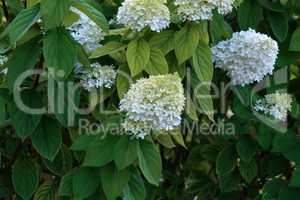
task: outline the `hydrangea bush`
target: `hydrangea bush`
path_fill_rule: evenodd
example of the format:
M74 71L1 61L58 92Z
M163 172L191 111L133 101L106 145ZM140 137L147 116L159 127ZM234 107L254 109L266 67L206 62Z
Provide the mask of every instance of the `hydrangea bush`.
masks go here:
M228 200L279 200L300 199L300 106L299 101L300 67L300 0L1 0L0 66L0 199L67 200L163 200Z

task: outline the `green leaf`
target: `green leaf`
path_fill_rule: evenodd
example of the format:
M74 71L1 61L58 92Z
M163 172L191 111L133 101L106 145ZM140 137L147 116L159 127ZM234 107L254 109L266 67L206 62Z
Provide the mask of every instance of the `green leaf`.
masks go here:
M130 72L127 65L121 65L118 70L120 72L117 75L117 90L119 98L120 99L122 99L127 91L129 90L131 82L128 76L128 75Z
M257 165L254 159L253 160L249 162L245 162L241 161L239 166L239 170L241 175L249 185L257 175L258 170Z
M63 74L56 75L60 78L67 77L72 71L74 67L76 59L77 52L75 43L67 31L62 28L56 28L48 31L44 37L43 42L43 51L46 64L48 68L49 69L53 68L51 69L58 70L54 72L63 72Z
M69 27L73 25L74 23L79 21L80 20L80 16L76 13L70 10L66 13L66 14L63 20L62 25L65 27Z
M290 186L300 188L300 169L298 165L294 170L292 174L291 181L290 179L290 184L289 184Z
M82 199L86 198L92 194L96 191L100 183L100 178L98 174L98 170L91 168L85 167L81 167L74 172L72 180L73 185L73 189L74 197L78 199Z
M117 198L117 197L121 195L122 191L128 182L129 180L129 170L127 169L119 170L112 164L111 164L104 167L100 170L101 181L104 193L108 200L113 200Z
M66 172L70 171L72 168L73 163L72 154L68 147L64 146L63 146L60 151L56 156L53 161L50 161L46 159L43 160L47 168L53 173L59 176L63 176Z
M233 31L230 25L225 21L223 16L220 14L216 12L215 12L211 21L210 19L210 28L209 30L211 35L211 39L213 44L217 43L225 39L231 38Z
M67 173L62 177L62 178L59 185L58 195L61 196L72 196L73 194L73 187L72 189L73 185L72 182L74 174L75 171L71 171Z
M40 17L40 9L39 5L36 5L36 6L22 10L7 27L0 37L2 37L8 34L9 38L11 43L14 43L18 41L30 28Z
M220 177L220 181L219 183L222 194L223 193L237 191L239 190L240 178L238 174L234 173L231 173L224 176Z
M256 152L256 145L254 141L251 138L247 137L242 137L238 142L236 145L236 147L238 154L241 158L242 161L246 162L246 163L251 161Z
M300 27L298 27L293 34L290 42L289 50L292 51L300 51L300 44L299 46L300 40Z
M262 198L263 200L267 200L278 199L278 195L281 189L284 185L285 184L283 180L276 178L278 179L273 179L266 183L265 184L263 188Z
M37 167L36 163L29 158L21 156L20 156L14 164L12 168L12 182L15 190L17 194L21 196L22 198L26 200L30 199L36 189L38 185L39 175L39 171Z
M280 190L278 196L278 200L287 200L296 199L300 199L300 193L298 189L296 188L289 187L287 186L283 186Z
M72 2L72 6L73 6L78 9L84 13L92 20L101 28L106 32L108 32L109 28L109 25L104 15L99 11L91 5L85 1L83 0L78 0L74 1L74 0Z
M211 121L214 121L214 107L212 98L210 90L210 86L206 84L202 84L203 85L198 85L194 91L194 95L196 99L202 110L203 114L206 114ZM198 83L200 84L202 83Z
M165 55L171 51L174 50L175 46L175 40L174 36L175 32L171 30L166 30L154 35L150 40L149 43L151 48L159 48L162 52Z
M97 136L88 134L84 134L79 136L73 141L73 143L71 147L72 150L77 151L81 151L88 150L91 145L94 144L95 140L98 140Z
M246 0L239 6L238 11L238 23L241 29L246 30L249 28L251 28L256 29L256 28L262 20L263 18L263 10L259 3L258 4L257 0Z
M49 110L50 112L55 114L55 116L58 120L62 126L67 127L65 128L74 126L76 118L76 114L75 110L79 107L80 99L80 91L75 85L71 85L68 81L59 81L55 80L51 77L49 77L48 80L49 85L48 87L48 91L54 95L49 96L48 100L49 102Z
M33 200L53 200L57 199L56 193L55 191L55 187L52 182L53 181L45 181L44 183L40 185L35 194Z
M109 136L98 142L100 143L96 145L89 148L86 152L85 158L84 161L84 165L87 166L94 167L98 167L106 165L108 163L113 160L113 156L114 147L117 141L117 137L110 136L109 138Z
M198 26L195 24L188 24L184 26L180 31L176 32L175 37L175 53L178 60L179 64L180 65L187 60L193 56L194 52L198 45L200 37L199 35Z
M282 42L285 40L288 34L288 19L284 14L273 12L269 12L268 17L269 18L267 18L270 25L274 34L279 41Z
M62 138L60 130L60 128L56 122L56 121L50 118L43 117L39 125L36 129L31 137L31 140L34 147L42 156L52 161L55 157L56 155L59 151L61 147L62 142Z
M42 0L41 3L41 11L43 19L45 26L49 29L60 26L62 23L65 17L69 11L70 5L71 4L70 0Z
M97 58L110 54L125 50L126 46L123 44L118 42L112 41L110 42L109 42L103 46L100 47L94 50L91 54L90 58Z
M138 141L135 139L130 139L132 138L125 136L127 137L121 137L115 145L113 154L113 158L116 165L119 170L123 169L127 167L137 159L137 151Z
M20 75L28 70L33 69L36 63L37 63L38 57L40 53L40 47L38 42L35 38L27 43L24 44L16 48L16 49L12 56L9 60L7 64L6 63L8 70L7 77L8 85L11 91L14 91L15 82L17 78L21 78Z
M153 75L167 74L168 72L168 64L164 56L164 55L160 49L156 48L152 48L150 51L150 59L148 64L145 69L145 70L148 74Z
M162 130L162 133L157 133L158 135L156 140L162 145L167 148L171 149L176 147L176 146L173 141L171 136L167 133L164 133Z
M206 83L210 83L212 81L213 75L213 67L211 51L208 45L207 45L202 42L200 42L193 55L192 60L192 66L197 75L198 79L202 82Z
M130 174L130 178L128 183L125 187L123 191L123 193L126 199L129 200L144 200L146 196L146 192L143 180L140 176L138 172L139 171L133 170L132 171Z
M294 149L298 144L296 139L293 133L289 132L284 134L280 133L277 133L273 139L273 146L272 151L274 152L278 152L285 153L294 150Z
M278 1L262 0L258 0L261 5L270 10L277 12L285 12L286 10L284 6Z
M148 182L155 185L158 185L161 177L162 167L162 163L160 155L154 144L150 142L146 141L140 141L138 147L138 156L139 164L140 168Z
M26 137L30 136L37 127L39 124L41 120L41 115L39 114L31 114L26 111L28 110L22 110L18 106L14 103L12 104L11 113L11 120L14 127L15 127L17 136L23 139L23 141ZM41 97L40 94L34 91L28 90L24 90L21 94L21 99L25 105L26 106L30 109L37 109L42 107Z
M1 97L0 100L0 126L1 126L5 123L6 115L6 103ZM0 160L1 162L1 158Z
M180 129L175 129L175 130L171 132L171 135L174 140L180 145L185 148L187 148L185 144L184 137L183 139L183 134L182 134Z
M220 152L217 158L216 165L216 172L219 176L223 176L231 172L235 169L237 162L236 154L235 153L235 149L232 147L226 147Z
M21 1L19 0L10 0L6 1L6 2L9 8L14 15L17 15L24 7Z
M195 121L199 121L197 114L197 111L196 106L192 99L191 100L190 94L187 94L186 97L186 106L185 111L188 116L193 120Z
M150 58L150 48L148 43L143 39L135 39L128 44L126 55L128 63L131 73L132 76L135 76L143 71L146 67L149 62Z
M264 150L269 150L271 146L273 137L274 134L272 129L266 125L262 124L260 124L256 135L256 139L260 145Z

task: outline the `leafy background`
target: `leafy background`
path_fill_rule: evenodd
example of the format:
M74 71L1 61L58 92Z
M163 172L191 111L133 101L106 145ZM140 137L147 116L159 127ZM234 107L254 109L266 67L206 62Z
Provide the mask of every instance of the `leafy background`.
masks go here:
M260 199L266 200L277 199L300 199L300 143L299 139L300 127L299 99L300 25L300 2L296 0L244 0L234 12L225 18L215 13L212 21L195 23L173 23L168 30L157 33L146 30L136 33L121 27L109 26L108 21L114 19L121 0L2 0L0 13L2 17L0 52L9 55L9 62L0 68L8 68L7 75L1 75L0 103L0 122L1 126L0 147L1 162L0 175L0 199L119 199L123 197L128 200L181 199ZM77 59L88 68L90 62L96 60L105 64L113 64L136 79L145 76L177 72L191 92L187 94L188 106L183 117L189 123L212 124L213 119L224 118L226 123L235 123L236 135L201 135L201 130L187 129L176 130L172 135L155 134L150 140L132 140L128 137L108 135L105 139L101 139L104 133L97 135L78 135L78 124L68 128L69 114L56 113L56 105L52 108L55 114L39 115L31 115L23 112L14 104L12 95L14 82L19 75L29 69L43 69L48 70L52 67L65 71L64 78L52 80L42 75L29 77L22 86L22 98L26 105L36 108L48 105L47 82L77 81L74 75L74 66ZM283 134L263 123L252 114L250 97L251 87L232 87L227 97L227 107L231 107L235 114L231 119L226 118L219 109L220 102L212 98L204 100L197 98L193 91L198 84L205 81L212 81L216 84L228 80L223 72L213 69L210 47L218 42L231 37L232 33L250 28L265 33L277 40L280 46L280 51L275 70L288 69L288 82L279 87L287 89L296 99L289 117L288 132ZM70 6L76 7L87 15L107 33L103 46L88 56L80 45L76 43L65 28L76 20L69 10ZM116 87L94 100L97 106L103 106L108 110L116 111L119 100L129 88L129 84L122 76L118 76ZM105 126L114 123L120 123L123 114L105 115L96 111L85 117L92 122L99 122ZM82 90L71 97L66 95L64 104L68 105L71 100L83 106L88 102L86 91ZM210 94L210 88L203 88L200 94ZM275 86L261 93L269 93L275 90ZM185 76L188 71L192 72L190 80ZM214 107L217 111L214 115L210 112Z

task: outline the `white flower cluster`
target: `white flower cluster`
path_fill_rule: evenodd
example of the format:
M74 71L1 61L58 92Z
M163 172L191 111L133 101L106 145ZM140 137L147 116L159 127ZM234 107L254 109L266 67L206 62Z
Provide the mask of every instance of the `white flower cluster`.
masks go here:
M70 34L72 35L74 39L82 45L87 52L90 52L94 50L98 47L101 46L99 42L104 39L104 33L102 29L87 16L76 8L71 7L71 11L72 11L79 15L80 19L69 27Z
M120 102L120 110L126 113L126 118L123 124L124 129L129 134L133 135L138 138L143 138L151 132L151 130L156 131L164 130L165 131L172 130L178 127L181 122L181 115L185 104L184 89L178 74L170 74L166 75L151 76L148 78L142 78L132 85L124 97Z
M168 8L165 4L168 0L125 0L122 4L118 11L117 20L119 24L123 24L128 26L132 29L139 31L146 27L151 27L149 28L153 31L159 32L163 29L168 27L170 23L170 13Z
M212 18L214 9L217 9L218 12L223 15L230 13L232 11L234 2L236 0L175 0L175 5L178 6L177 11L177 12L183 19L184 20L192 21L203 20L208 20Z
M286 121L287 119L288 111L290 111L292 107L292 103L293 99L291 95L286 93L281 93L277 92L272 94L264 95L266 96L262 99L257 101L256 102L254 106L254 110L258 112L262 112L267 115L271 116L276 119L282 121Z
M278 45L276 41L264 34L258 33L253 30L249 29L248 31L243 31L236 33L234 33L232 39L225 41L221 42L212 48L213 58L216 67L227 71L228 76L230 76L233 84L236 85L243 85L252 83L256 81L261 81L267 74L272 74L277 57L278 53Z
M98 63L95 63L91 64L91 70L85 70L81 72L81 82L85 89L90 90L94 88L98 88L102 87L107 88L111 88L114 84L116 79L117 73L114 69L113 66L102 66Z

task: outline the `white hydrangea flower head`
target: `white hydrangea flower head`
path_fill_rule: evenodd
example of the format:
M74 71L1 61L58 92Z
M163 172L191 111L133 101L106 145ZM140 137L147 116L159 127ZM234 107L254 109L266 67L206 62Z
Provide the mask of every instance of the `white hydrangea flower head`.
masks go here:
M123 126L126 132L138 138L143 138L152 131L158 131L162 130L167 131L177 128L181 122L181 115L184 108L185 102L184 89L178 74L170 74L166 75L161 75L151 76L148 78L143 78L139 80L134 84L133 84L120 102L120 110L126 113L126 117Z
M228 72L226 73L231 79L233 85L244 85L252 83L261 81L267 74L272 74L277 57L278 53L278 46L277 42L268 36L264 34L258 33L253 30L249 29L248 31L243 31L233 34L233 36L230 40L222 41L212 48L213 59L216 68L220 68Z
M143 28L148 27L153 31L159 32L163 29L167 28L170 23L170 12L168 8L165 4L168 0L125 0L122 4L118 11L117 18L117 22L120 24L127 25L132 29L140 32Z
M258 112L261 112L267 115L271 116L275 119L282 121L287 121L288 111L291 111L293 99L291 95L287 93L281 93L277 92L275 93L269 94L264 96L264 98L257 101L256 102L254 106L254 110Z
M177 13L183 18L184 22L185 20L190 21L205 20L209 20L212 18L214 9L217 9L218 12L223 15L230 13L232 11L234 3L235 0L175 0L174 4L177 6Z
M86 15L77 9L73 7L71 7L71 11L75 12L80 17L78 21L73 24L68 28L70 32L74 39L82 45L87 52L90 52L101 46L101 45L98 43L104 39L104 31L94 22Z
M90 90L94 88L100 88L102 87L107 88L111 88L114 84L116 79L117 73L113 66L102 66L98 63L94 63L92 64L91 65L91 69L89 70L85 70L81 72L81 81L83 86L86 90Z

